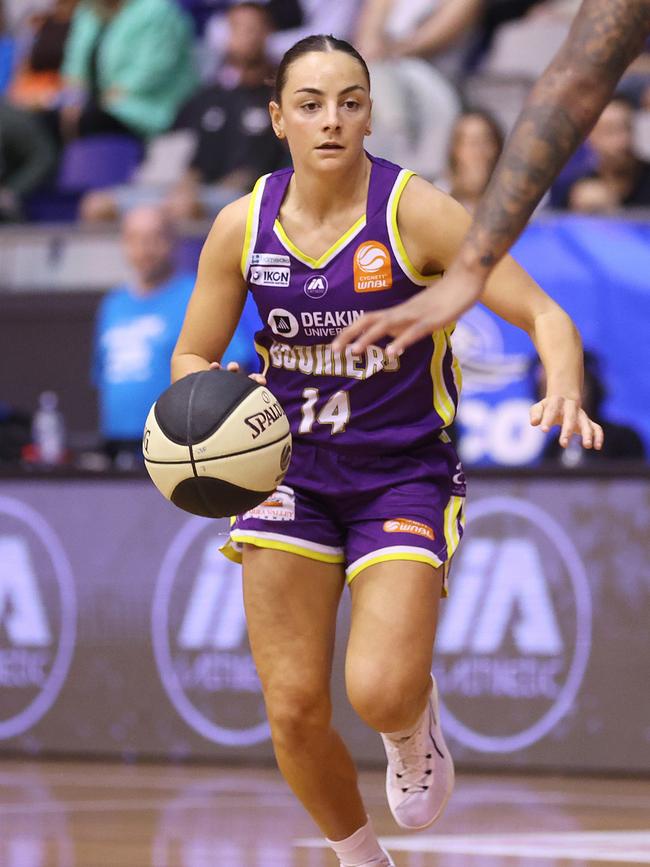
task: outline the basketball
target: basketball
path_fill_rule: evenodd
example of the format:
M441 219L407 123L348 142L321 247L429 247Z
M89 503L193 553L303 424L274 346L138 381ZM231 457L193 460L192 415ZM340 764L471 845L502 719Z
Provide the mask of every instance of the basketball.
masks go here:
M236 515L253 508L269 496L284 478L291 459L291 434L288 420L282 407L270 391L241 373L217 369L192 374L180 379L165 391L152 406L146 421L143 439L143 454L147 471L158 490L176 506L195 515L216 518Z

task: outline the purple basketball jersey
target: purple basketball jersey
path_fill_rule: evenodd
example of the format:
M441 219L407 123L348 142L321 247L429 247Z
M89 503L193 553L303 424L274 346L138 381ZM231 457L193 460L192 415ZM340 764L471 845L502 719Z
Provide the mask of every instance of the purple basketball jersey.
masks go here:
M436 278L420 275L408 259L397 225L397 208L402 192L412 173L384 160L373 157L366 212L318 261L302 253L285 233L277 217L293 172L291 168L259 178L251 198L241 269L255 300L264 326L256 335L256 349L261 356L268 385L288 414L293 437L345 451L380 454L405 451L438 439L455 415L461 383L460 370L450 348L451 327L409 347L399 359L389 360L384 350L385 340L357 356L349 350L334 354L330 343L341 329L365 312L392 306L406 300Z

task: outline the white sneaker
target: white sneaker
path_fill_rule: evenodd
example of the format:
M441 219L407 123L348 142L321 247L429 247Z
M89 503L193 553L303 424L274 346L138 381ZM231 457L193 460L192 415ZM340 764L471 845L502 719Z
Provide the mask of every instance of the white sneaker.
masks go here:
M386 784L388 803L393 816L400 827L409 830L418 830L428 827L441 815L454 787L454 767L452 758L446 746L440 725L436 682L432 675L432 689L427 707L413 734L404 738L394 739L381 734L388 761Z

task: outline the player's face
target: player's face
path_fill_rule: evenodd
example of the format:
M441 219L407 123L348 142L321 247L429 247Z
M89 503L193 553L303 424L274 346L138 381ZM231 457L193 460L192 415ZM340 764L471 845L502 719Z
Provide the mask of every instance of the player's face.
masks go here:
M324 171L339 170L355 162L363 151L364 137L370 134L370 119L371 105L368 80L362 67L356 59L341 51L327 52L311 52L300 57L290 65L280 104L272 103L271 110L275 131L288 141L294 164Z

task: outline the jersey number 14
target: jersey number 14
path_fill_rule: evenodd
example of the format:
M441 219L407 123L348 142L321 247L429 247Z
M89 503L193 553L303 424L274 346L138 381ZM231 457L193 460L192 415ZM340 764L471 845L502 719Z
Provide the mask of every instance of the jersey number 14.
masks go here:
M331 435L344 432L349 421L351 411L350 407L349 392L341 390L335 393L329 398L321 409L317 412L317 406L320 396L320 390L315 388L305 388L302 394L304 402L301 408L302 417L298 433L305 434L311 433L315 423L331 425Z

